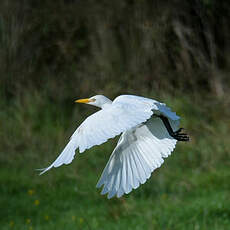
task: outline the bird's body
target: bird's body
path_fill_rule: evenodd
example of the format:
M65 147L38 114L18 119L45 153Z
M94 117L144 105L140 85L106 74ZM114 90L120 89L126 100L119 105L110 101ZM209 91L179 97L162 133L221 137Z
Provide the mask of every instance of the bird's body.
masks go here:
M145 182L156 168L160 167L164 160L162 159L169 156L175 147L177 140L184 141L188 141L189 137L185 134L181 133L182 128L178 130L180 117L173 112L164 104L154 100L138 96L128 95L122 95L118 97L113 101L101 95L97 95L88 99L80 99L75 102L91 104L102 109L87 118L76 130L71 137L69 142L56 160L48 167L42 170L41 174L54 167L58 167L62 165L71 163L74 158L75 151L78 147L80 153L96 145L99 145L116 136L122 134L97 184L97 188L103 186L102 194L108 193L108 199L114 196L121 197L124 193L128 193L133 189L135 189Z

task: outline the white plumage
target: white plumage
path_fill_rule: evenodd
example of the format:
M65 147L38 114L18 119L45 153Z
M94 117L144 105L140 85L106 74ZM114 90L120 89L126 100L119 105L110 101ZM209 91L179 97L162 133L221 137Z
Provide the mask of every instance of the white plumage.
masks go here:
M116 136L122 134L97 184L97 188L103 186L102 194L108 193L108 199L114 196L121 197L124 193L128 194L131 190L139 187L139 185L145 183L155 169L161 166L164 161L163 159L169 156L175 147L177 140L172 137L160 117L161 116L166 117L174 133L178 129L180 117L170 110L166 105L155 100L137 96L127 95L123 95L116 98L113 102L107 98L101 95L97 95L88 99L80 99L75 102L91 104L102 109L91 115L79 126L73 134L69 142L56 160L48 167L42 170L41 175L53 167L58 167L64 164L70 164L74 158L76 149L79 148L80 153L96 145L99 145ZM184 137L185 134L178 134Z

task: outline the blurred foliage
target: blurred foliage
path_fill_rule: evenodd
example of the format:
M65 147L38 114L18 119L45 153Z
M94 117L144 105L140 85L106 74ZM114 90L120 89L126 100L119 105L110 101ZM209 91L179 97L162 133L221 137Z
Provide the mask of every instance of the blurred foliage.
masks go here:
M149 94L153 91L173 94L177 92L201 94L199 92L210 93L219 97L224 96L229 90L230 81L228 76L230 67L229 22L230 1L208 0L191 0L185 1L173 0L169 1L151 0L102 1L84 0L59 0L54 2L47 0L42 1L34 0L1 0L0 5L0 88L2 95L11 98L22 95L27 89L45 92L45 96L63 102L71 98L82 95L90 95L101 93L112 96L122 93Z

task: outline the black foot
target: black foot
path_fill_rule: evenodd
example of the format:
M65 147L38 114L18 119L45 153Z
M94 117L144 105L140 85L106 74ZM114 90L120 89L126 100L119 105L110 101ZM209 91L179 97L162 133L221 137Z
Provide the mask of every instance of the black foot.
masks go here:
M179 141L189 141L189 136L187 134L180 132L185 129L181 128L176 131L170 134L172 137Z
M158 115L160 116L156 116L158 117L162 120L170 136L174 138L179 141L189 141L189 137L187 134L180 132L185 129L181 128L174 132L168 120L169 119L161 115Z

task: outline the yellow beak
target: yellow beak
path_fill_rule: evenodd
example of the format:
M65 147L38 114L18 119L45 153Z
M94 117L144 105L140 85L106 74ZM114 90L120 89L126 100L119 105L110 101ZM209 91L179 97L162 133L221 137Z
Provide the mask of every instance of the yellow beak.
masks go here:
M84 99L81 99L75 100L75 103L88 103L92 101L88 98Z

